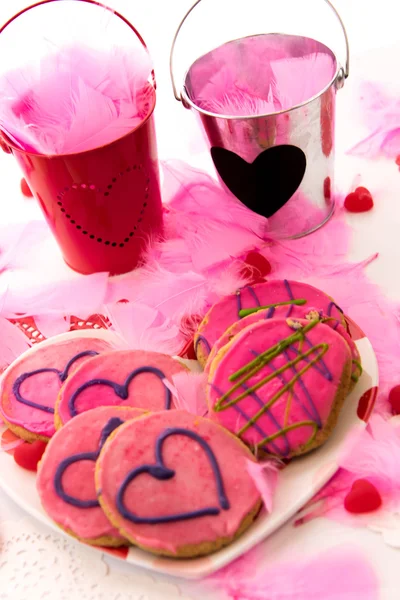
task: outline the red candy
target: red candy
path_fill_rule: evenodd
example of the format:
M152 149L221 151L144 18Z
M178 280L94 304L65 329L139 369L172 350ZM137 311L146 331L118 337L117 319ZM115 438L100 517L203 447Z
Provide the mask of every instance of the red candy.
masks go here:
M267 259L257 252L252 251L248 253L245 259L245 263L241 270L241 274L242 276L250 279L252 284L263 282L265 277L270 274L272 269L271 265Z
M32 197L33 196L32 192L24 178L22 178L20 184L21 190L24 196L28 197Z
M344 507L347 512L354 514L360 514L372 512L380 508L382 504L382 499L379 492L372 483L365 479L357 479L353 484L344 501Z
M374 204L372 196L368 189L364 187L358 186L355 191L348 194L345 199L344 204L345 209L350 212L357 213L364 212L368 211L372 209Z
M325 178L323 186L324 192L324 197L326 201L330 200L331 196L331 180L329 176Z
M392 413L395 415L399 415L400 413L400 385L397 385L391 389L388 399L392 409Z
M21 467L27 470L37 472L37 466L46 448L46 443L42 441L38 440L32 443L26 442L16 448L14 452L14 459L17 464Z

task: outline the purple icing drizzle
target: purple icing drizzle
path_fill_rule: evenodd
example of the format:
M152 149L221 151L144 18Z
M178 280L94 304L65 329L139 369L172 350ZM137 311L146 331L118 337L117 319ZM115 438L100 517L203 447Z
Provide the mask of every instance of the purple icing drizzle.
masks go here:
M284 284L288 294L290 300L294 300L295 299L289 283L285 278L284 283ZM293 305L289 305L288 311L286 315L287 318L289 318L291 314L293 309Z
M76 399L85 389L99 385L104 385L112 388L116 395L123 400L127 399L129 395L129 384L139 375L145 373L151 373L157 376L162 381L166 376L161 370L155 367L147 366L143 366L131 372L127 377L123 384L119 384L110 380L102 378L94 379L88 381L81 385L71 396L68 401L69 412L71 417L77 416L78 413L75 407ZM165 387L165 410L170 410L172 399L172 395L169 389Z
M190 430L183 428L167 428L157 437L155 450L156 460L156 464L145 464L136 468L127 474L117 493L116 500L117 509L123 518L137 524L156 524L176 522L200 517L218 515L222 509L227 510L231 507L225 492L221 472L215 456L210 446L201 436ZM162 452L164 441L169 437L174 435L183 435L195 441L199 444L206 454L214 475L218 494L219 506L206 507L198 510L156 517L141 517L129 510L126 506L124 500L125 493L129 484L141 474L147 474L160 481L168 480L175 476L175 471L165 466L163 459Z
M200 343L203 343L205 347L207 354L210 354L211 350L211 347L209 343L206 338L202 335L199 335L196 340L194 347L196 354Z
M343 315L344 313L340 306L339 306L334 302L332 300L328 306L327 312L327 316L329 316L329 318L332 314L332 311L334 307Z
M81 500L66 493L63 487L62 480L64 474L68 467L74 464L85 460L95 462L97 459L106 441L113 431L125 422L117 417L112 417L107 423L102 430L97 451L93 452L81 453L71 456L63 460L57 467L54 477L54 485L56 494L66 503L79 508L94 508L99 507L99 503L97 499L85 500Z
M240 316L240 312L242 309L242 303L241 292L247 289L249 293L252 297L257 307L261 307L261 304L256 293L252 287L250 286L244 286L244 287L237 291L236 295L237 309L238 318L239 320L244 318Z
M305 384L301 377L296 381L302 389L305 396L308 402L310 407L313 414L311 415L307 408L300 400L292 387L292 394L300 404L305 412L311 419L315 421L319 428L323 427L322 426L322 422L317 409ZM288 350L284 350L284 355L287 361L290 362L291 358L290 358ZM291 368L293 374L297 375L298 371L296 365L292 365ZM287 382L285 380L285 385Z
M24 399L20 392L20 388L23 382L35 375L48 372L57 374L61 382L64 382L68 377L71 366L79 359L88 356L92 357L98 355L98 352L89 350L88 351L84 351L72 357L68 362L63 371L60 371L55 368L46 368L38 369L34 371L21 374L14 382L13 385L12 390L15 397L19 402L36 409L52 414L54 414L54 408L47 406L41 405L30 400Z

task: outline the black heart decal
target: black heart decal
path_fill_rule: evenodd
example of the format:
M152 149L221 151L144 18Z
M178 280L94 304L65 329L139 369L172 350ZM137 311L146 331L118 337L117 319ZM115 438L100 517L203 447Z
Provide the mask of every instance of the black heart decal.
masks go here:
M236 197L251 210L268 218L275 214L294 194L302 182L306 168L306 156L300 148L292 145L281 145L264 150L252 163L248 163L235 153L224 148L216 147L211 148L211 155L216 169L223 182Z
M95 386L104 386L111 387L116 395L121 399L126 400L129 394L129 384L139 375L145 373L150 373L155 375L162 381L166 378L165 374L158 368L150 366L143 366L131 372L127 377L124 383L120 384L110 380L102 378L93 379L86 382L79 387L77 389L71 396L68 401L69 412L72 418L78 415L75 405L77 397L86 389ZM165 410L169 410L171 406L172 396L171 392L165 385Z
M54 414L54 408L47 406L41 405L23 397L20 392L20 388L23 382L32 377L38 374L49 372L57 375L62 384L68 377L71 366L78 360L83 357L92 357L98 355L97 351L84 351L72 357L68 362L63 371L60 371L55 368L46 368L38 369L34 371L21 374L13 383L13 391L14 395L19 402L36 409L52 414Z
M98 450L95 452L89 452L76 454L65 459L58 465L54 478L54 484L57 495L70 505L80 508L94 508L99 506L99 503L97 499L81 500L70 495L65 492L62 481L63 476L68 467L78 462L85 461L91 461L95 462L99 456L100 452L108 438L115 429L124 423L124 421L116 417L110 419L102 430Z
M219 466L215 456L209 444L201 437L193 431L183 428L168 428L159 435L156 441L156 446L155 450L156 460L156 464L145 464L133 470L126 476L117 493L116 504L119 513L125 518L136 524L156 524L174 522L186 520L203 516L218 515L221 509L228 510L230 505L224 489L223 481ZM161 481L170 479L175 476L175 471L165 466L162 454L163 443L169 437L175 435L183 435L197 442L205 452L212 468L218 494L219 506L211 506L192 511L173 514L156 517L141 517L129 510L126 506L124 501L124 497L126 490L130 483L140 475L145 473L154 478Z

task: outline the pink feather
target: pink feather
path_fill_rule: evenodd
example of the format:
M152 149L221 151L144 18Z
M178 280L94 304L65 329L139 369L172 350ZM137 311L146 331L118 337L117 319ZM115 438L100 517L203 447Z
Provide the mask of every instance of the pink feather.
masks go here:
M311 51L311 45L303 56L291 56L292 48L287 47L276 38L261 35L241 39L221 46L195 63L190 72L190 81L188 87L191 98L198 106L213 113L234 116L247 116L267 114L289 109L310 99L326 87L333 78L335 71L335 65L331 56L326 53Z
M27 270L22 272L14 271L7 271L0 276L0 314L8 318L27 315L34 316L40 315L57 314L62 316L71 315L79 316L84 319L100 310L103 304L107 290L108 278L107 273L99 273L86 276L70 275L64 279L39 280L37 274Z
M22 148L44 154L62 154L79 152L102 146L121 137L133 129L147 116L151 102L146 102L146 96L154 93L148 82L152 68L148 52L142 47L134 49L115 48L108 52L79 45L59 49L56 53L44 57L39 65L30 65L21 70L7 73L0 80L0 93L4 100L0 108L0 125Z
M182 372L177 374L172 377L173 384L176 391L175 396L175 404L177 408L184 410L192 414L203 417L207 414L208 410L206 399L207 376L203 372L201 373Z
M396 158L400 153L400 102L397 97L391 96L382 85L376 82L364 82L360 88L360 96L359 103L363 120L367 128L370 133L349 150L348 154L370 158L375 158L381 156L385 156L388 158Z
M279 466L277 462L271 460L264 462L256 462L249 460L247 462L247 470L253 480L255 485L260 493L267 513L271 513L273 509L273 500L278 482Z
M220 594L222 593L232 600L342 600L346 599L378 600L380 585L372 566L361 553L353 547L340 546L316 555L304 556L304 552L291 553L290 560L281 561L277 556L269 556L267 561L264 552L250 552L212 576L208 578L208 583Z
M173 355L179 353L184 344L184 340L181 336L178 327L174 325L158 311L151 307L135 303L121 303L105 306L105 312L111 322L111 329L115 331L126 344L129 348L160 352Z

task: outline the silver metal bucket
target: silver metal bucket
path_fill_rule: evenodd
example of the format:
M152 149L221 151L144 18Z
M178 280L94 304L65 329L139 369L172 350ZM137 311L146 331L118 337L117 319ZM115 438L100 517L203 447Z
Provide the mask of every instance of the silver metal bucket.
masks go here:
M334 212L333 183L335 109L336 91L342 87L349 72L349 46L345 27L338 13L329 0L325 0L338 20L343 31L346 47L346 61L344 69L339 63L334 53L322 43L307 37L283 34L264 34L232 40L199 57L190 67L185 76L182 91L178 92L174 75L174 58L175 46L180 32L188 16L202 0L198 0L187 13L178 28L172 45L170 61L171 77L175 96L185 107L194 109L199 116L207 138L213 162L222 185L234 196L252 210L267 217L271 233L280 238L294 238L306 235L320 228ZM238 64L253 52L256 46L263 51L265 58L265 72L260 73L260 81L267 81L270 75L268 71L269 58L289 59L323 54L330 67L326 82L304 101L284 109L263 114L238 116L210 110L201 98L202 92L217 68L224 67L224 56L238 56Z

